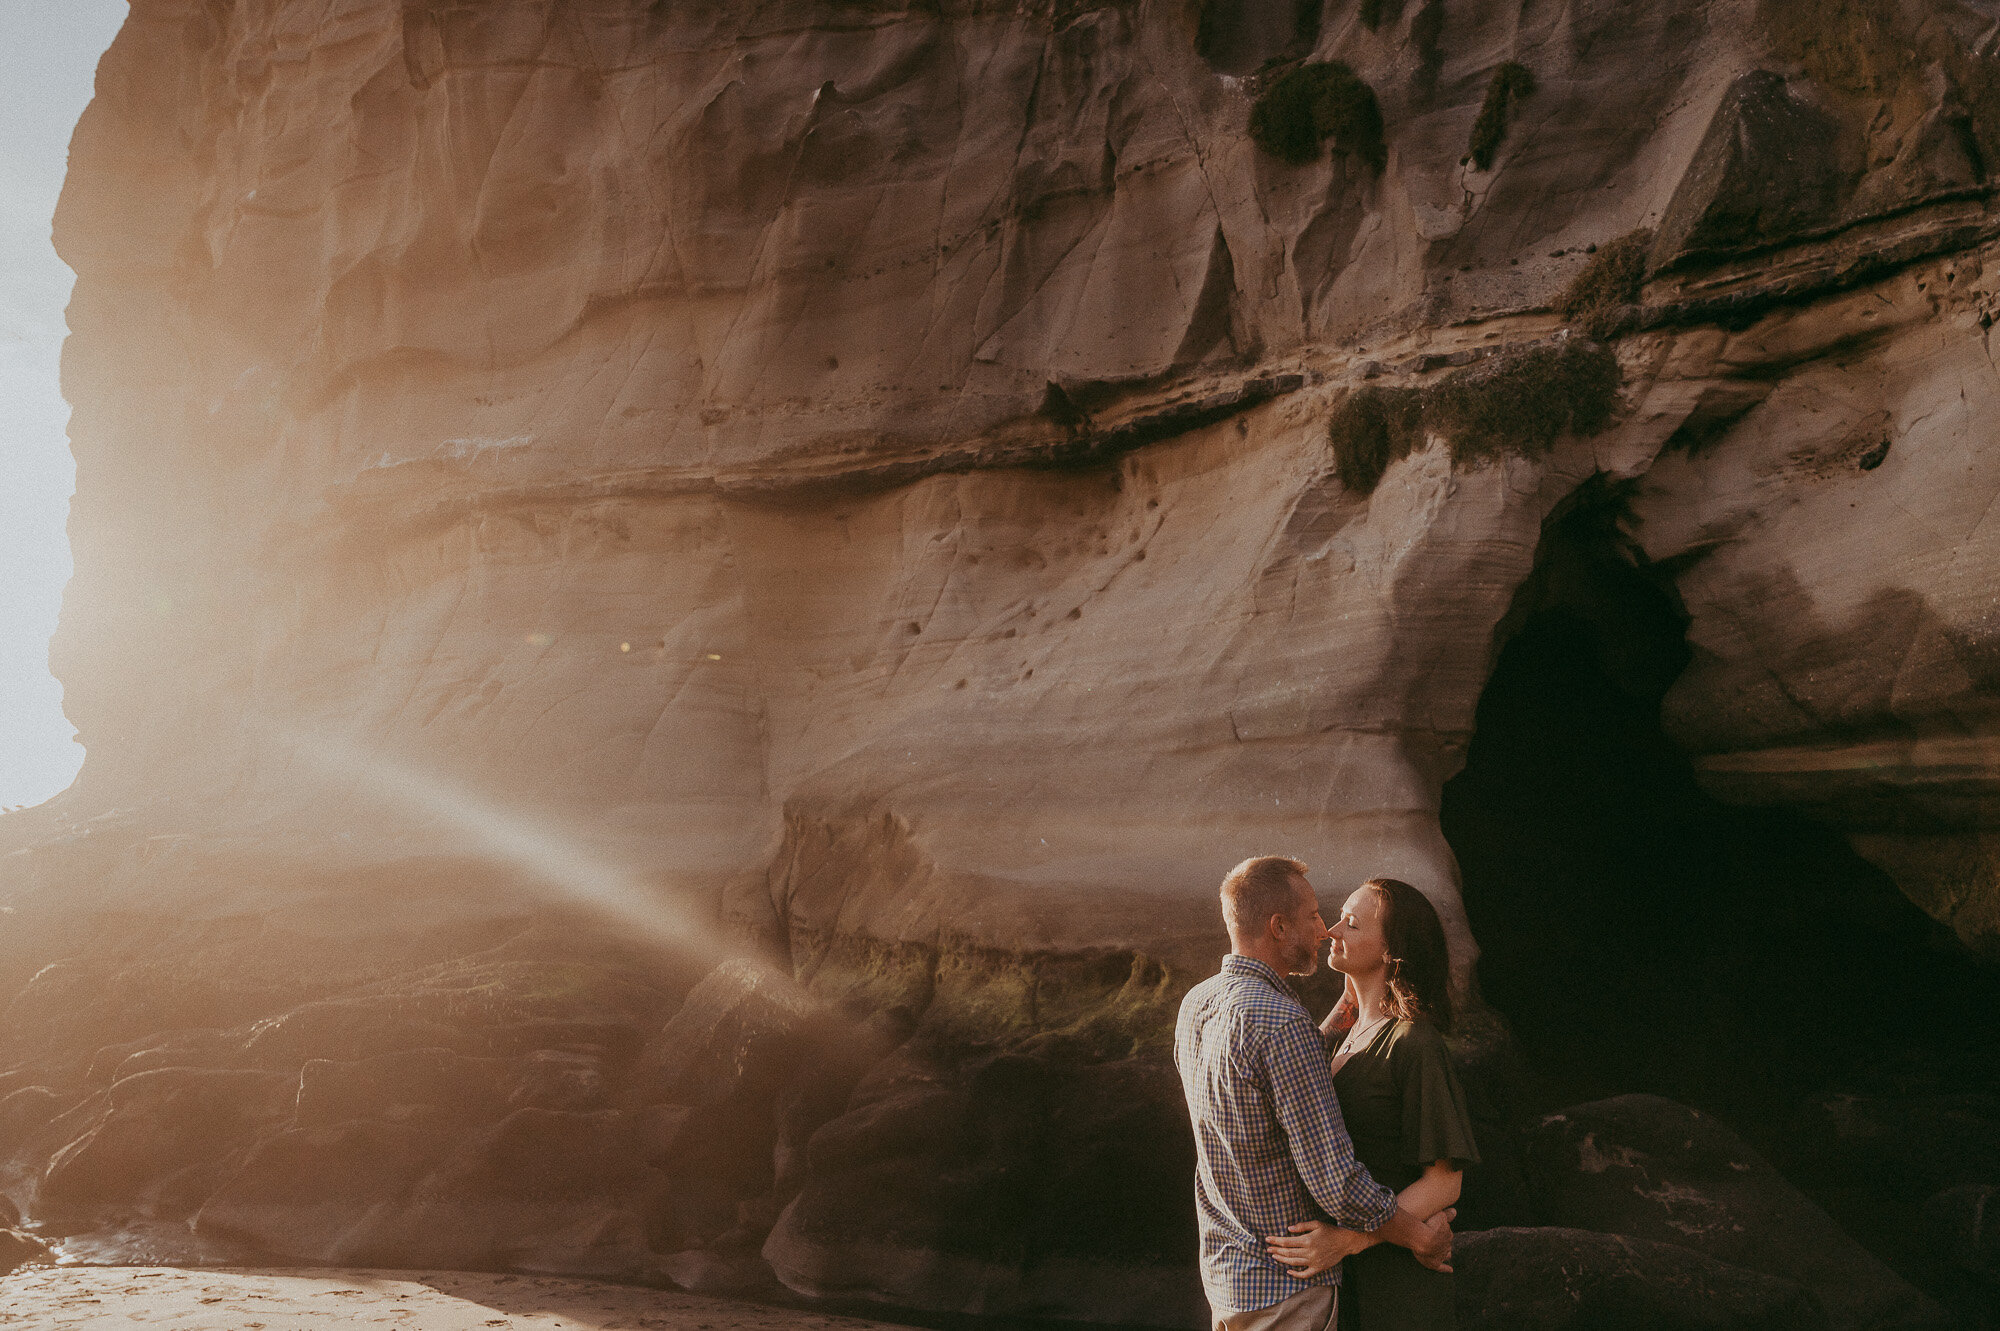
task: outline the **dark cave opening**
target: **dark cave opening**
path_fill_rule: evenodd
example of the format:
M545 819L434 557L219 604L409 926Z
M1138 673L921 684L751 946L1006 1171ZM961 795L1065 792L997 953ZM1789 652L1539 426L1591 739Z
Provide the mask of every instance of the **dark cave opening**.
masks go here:
M1661 726L1660 701L1689 659L1685 618L1666 578L1637 565L1621 546L1615 494L1595 487L1546 527L1535 572L1516 598L1462 773L1445 786L1440 822L1461 866L1468 917L1481 946L1480 993L1508 1022L1534 1078L1531 1093L1540 1110L1640 1090L1688 1103L1727 1121L1889 1264L1962 1311L1981 1294L1935 1252L1923 1219L1926 1200L1953 1186L2000 1184L2000 970L1973 957L1835 831L1787 810L1733 807L1707 796ZM1873 1138L1840 1129L1841 1106L1860 1105L1892 1127Z

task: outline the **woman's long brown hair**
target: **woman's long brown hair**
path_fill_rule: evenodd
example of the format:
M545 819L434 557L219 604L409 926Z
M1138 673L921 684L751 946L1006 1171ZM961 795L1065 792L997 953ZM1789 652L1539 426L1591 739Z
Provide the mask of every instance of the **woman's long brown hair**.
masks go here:
M1426 1019L1441 1032L1449 1032L1453 1020L1448 947L1440 919L1433 904L1420 891L1404 881L1377 877L1360 885L1376 894L1382 906L1382 928L1390 960L1383 1012L1396 1019ZM1328 1024L1335 1031L1349 1028L1357 1016L1354 1001L1345 994Z

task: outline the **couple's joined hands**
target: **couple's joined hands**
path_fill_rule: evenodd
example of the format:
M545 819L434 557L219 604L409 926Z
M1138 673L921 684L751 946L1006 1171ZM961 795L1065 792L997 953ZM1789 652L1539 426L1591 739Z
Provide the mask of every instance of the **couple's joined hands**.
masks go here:
M1290 1269L1293 1275L1304 1280L1330 1269L1340 1261L1381 1241L1371 1234L1341 1228L1323 1221L1308 1221L1291 1225L1287 1236L1267 1236L1267 1246L1275 1259ZM1417 1262L1433 1270L1449 1273L1453 1237L1449 1222L1456 1217L1456 1208L1447 1208L1420 1225L1425 1237L1421 1245L1410 1249Z

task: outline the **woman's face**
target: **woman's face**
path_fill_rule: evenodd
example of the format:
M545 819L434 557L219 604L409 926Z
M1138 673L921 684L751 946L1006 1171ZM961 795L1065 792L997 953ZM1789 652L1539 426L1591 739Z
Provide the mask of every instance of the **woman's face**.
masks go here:
M1387 966L1386 942L1381 920L1382 899L1373 889L1361 888L1352 893L1343 905L1339 917L1330 928L1330 965L1334 970L1359 978L1369 976Z

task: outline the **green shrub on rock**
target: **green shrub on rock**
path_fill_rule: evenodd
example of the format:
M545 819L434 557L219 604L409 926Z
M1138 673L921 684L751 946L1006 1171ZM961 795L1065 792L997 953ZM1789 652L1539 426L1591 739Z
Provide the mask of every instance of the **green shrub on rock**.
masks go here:
M1341 61L1308 63L1293 68L1274 80L1253 105L1248 128L1261 149L1295 165L1313 160L1330 137L1336 150L1355 153L1379 173L1387 162L1382 117L1374 90Z
M1421 438L1421 395L1418 390L1364 386L1349 394L1334 412L1328 427L1336 474L1343 488L1358 494L1370 494L1390 465L1410 453Z
M1504 455L1540 456L1566 433L1589 435L1603 428L1616 404L1621 373L1614 353L1601 345L1575 338L1532 346L1451 375L1425 392L1425 424L1448 440L1454 462L1466 464L1495 460Z
M1534 93L1537 85L1532 72L1522 64L1508 61L1496 68L1480 110L1471 131L1469 149L1474 166L1481 171L1488 170L1506 133L1509 113L1513 102Z
M1620 307L1638 302L1655 233L1643 228L1625 234L1599 248L1554 302L1555 311L1566 321L1581 325L1594 336L1601 337L1610 332L1608 318Z
M1336 475L1345 489L1361 496L1372 492L1389 466L1409 454L1432 432L1444 438L1455 465L1481 465L1506 455L1543 456L1563 434L1591 435L1604 427L1616 405L1621 376L1615 355L1602 345L1578 339L1564 339L1517 350L1460 371L1427 388L1359 387L1340 403L1327 425Z

